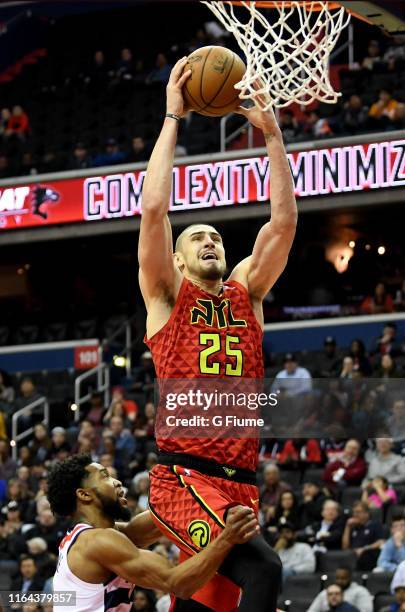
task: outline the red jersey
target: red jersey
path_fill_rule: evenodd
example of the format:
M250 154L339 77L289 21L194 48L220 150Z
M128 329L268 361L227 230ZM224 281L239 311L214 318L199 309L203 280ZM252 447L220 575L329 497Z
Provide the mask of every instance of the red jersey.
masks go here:
M253 311L247 290L237 281L227 281L220 296L215 296L201 289L185 278L181 286L176 302L168 322L151 338L145 340L152 353L158 379L194 379L212 377L236 382L242 378L263 379L262 330ZM257 465L258 443L257 439L246 438L240 439L208 438L169 438L159 436L159 427L157 427L156 436L158 446L162 451L185 453L255 471Z

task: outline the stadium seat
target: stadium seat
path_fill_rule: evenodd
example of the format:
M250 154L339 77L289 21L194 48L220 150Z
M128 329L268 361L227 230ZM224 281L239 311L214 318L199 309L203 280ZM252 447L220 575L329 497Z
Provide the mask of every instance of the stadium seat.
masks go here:
M334 572L337 568L342 567L348 567L354 570L357 564L357 555L353 551L349 550L346 551L340 550L336 551L330 551L323 553L319 556L319 568L318 568L321 573L325 573L329 575Z
M390 593L390 587L393 575L393 573L389 572L371 572L368 576L366 587L374 596L378 593Z
M385 522L389 525L390 525L393 516L405 516L405 505L396 504L389 506L387 513Z
M287 482L290 486L294 488L298 487L301 479L301 472L297 470L291 470L281 469L280 472L280 476L283 481Z
M282 600L279 604L281 610L288 612L307 612L308 609L312 602L312 600L308 598L303 599L297 599L293 601L288 599L286 600Z
M317 468L311 468L306 470L303 476L303 482L309 481L313 481L318 483L322 483L322 481L323 469Z
M352 507L354 502L361 499L362 493L362 489L359 487L346 487L343 491L341 501L341 505L344 507Z
M282 591L283 599L289 599L293 601L297 599L308 598L314 599L317 594L319 593L321 585L321 579L319 574L303 574L300 575L288 577L285 582Z
M376 521L382 523L384 522L384 513L383 508L370 508L370 516L371 520Z
M374 600L374 612L381 612L385 610L389 611L389 607L394 603L395 603L395 599L393 595L383 594L381 595L377 595Z

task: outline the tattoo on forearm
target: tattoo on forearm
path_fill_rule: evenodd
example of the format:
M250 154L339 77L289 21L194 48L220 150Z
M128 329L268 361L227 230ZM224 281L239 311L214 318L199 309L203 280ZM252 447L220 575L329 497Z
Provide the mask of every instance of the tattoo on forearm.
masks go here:
M269 144L272 140L274 136L273 134L268 133L264 133L264 136L266 144Z

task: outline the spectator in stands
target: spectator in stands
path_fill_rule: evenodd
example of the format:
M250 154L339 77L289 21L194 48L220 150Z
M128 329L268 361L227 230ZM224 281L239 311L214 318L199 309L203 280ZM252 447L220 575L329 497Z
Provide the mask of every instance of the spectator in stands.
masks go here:
M12 109L12 113L7 125L7 128L5 134L6 137L16 136L22 140L24 140L30 131L29 120L28 116L20 105L15 105Z
M362 497L362 501L367 504L369 508L381 508L388 505L397 503L397 495L395 490L389 486L388 480L385 477L379 476L367 484L363 491Z
M126 47L121 50L120 55L120 59L117 64L116 72L116 76L120 79L125 80L130 80L133 78L134 70L132 51Z
M102 393L98 392L93 392L90 399L89 405L89 409L86 415L86 419L92 423L96 427L102 424L102 418L105 410L104 403L104 397Z
M391 591L395 594L397 601L397 607L390 609L390 612L403 612L399 606L405 604L405 561L402 561L399 565L394 574L391 585ZM402 593L399 593L400 589ZM398 591L398 598L397 595L397 590Z
M371 107L369 111L369 120L371 127L378 129L383 129L390 128L392 123L396 119L399 102L393 98L392 93L389 89L381 89L378 95L378 99Z
M279 372L276 376L272 386L272 392L283 392L286 396L293 397L307 393L312 390L312 378L310 372L305 368L299 366L296 356L292 353L287 353L284 358L284 369Z
M394 308L393 300L391 296L387 293L386 288L384 283L380 282L375 286L374 295L366 297L361 306L361 312L364 314L375 314L388 313L393 312Z
M395 300L394 299L396 310L401 312L405 311L405 280L403 280L401 284L401 288L397 290Z
M84 79L85 83L91 84L92 88L96 90L105 87L107 80L109 72L106 63L104 53L102 50L96 50L94 54L93 58L89 65L87 69L87 74Z
M391 43L386 50L383 57L384 61L388 63L388 68L390 71L394 71L400 68L404 69L405 65L405 36L401 35L397 35L389 39Z
M146 394L148 400L152 396L154 387L154 383L156 376L155 368L153 362L152 355L150 351L145 351L141 356L140 365L139 369L135 377L133 387L132 386L133 391L140 391Z
M321 118L317 110L314 109L306 112L306 119L303 125L303 131L307 136L320 138L329 136L333 135L333 131L330 124L326 118Z
M353 504L352 511L352 516L347 520L343 534L342 541L342 546L343 550L353 549L358 557L357 568L360 570L370 570L374 568L384 542L382 525L378 522L370 519L370 512L366 503L358 501Z
M377 562L377 566L380 570L388 572L395 572L401 562L405 561L405 518L402 516L393 516L391 523L391 536L383 545Z
M363 485L366 486L379 476L385 477L390 484L401 484L405 483L405 458L404 458L393 452L394 439L388 438L378 438L376 441L376 448L375 452L370 452L368 458L369 464L365 480Z
M370 376L372 371L371 365L366 355L365 345L361 339L354 339L351 343L350 348L349 355L353 360L353 371L361 373L362 376Z
M15 475L17 467L17 463L10 456L10 445L8 439L0 439L0 480L8 481Z
M137 588L135 591L133 608L134 612L155 612L155 599L153 591Z
M279 125L282 132L284 141L289 142L293 141L299 136L301 131L300 126L293 112L289 110L284 110L280 115Z
M324 503L327 498L324 492L322 491L320 483L313 480L306 480L302 487L302 501L300 507L301 527L304 527L313 523L318 522L321 520L322 511Z
M156 410L154 404L151 402L146 402L144 410L144 414L139 414L135 422L134 429L134 434L137 439L143 439L145 443L148 439L150 440L154 439L154 435L156 414Z
M315 554L309 545L302 542L296 542L296 533L293 525L287 522L280 527L279 533L279 537L275 543L274 548L279 555L282 564L283 580L285 580L289 577L305 573L314 573L316 564Z
M15 402L16 410L18 410L25 407L29 404L35 401L41 397L36 388L31 378L29 377L24 377L20 384L20 395Z
M387 422L387 428L394 441L394 452L403 455L405 454L405 401L401 399L398 399L394 401L391 411L392 413Z
M39 512L36 518L36 524L25 533L27 539L40 538L44 540L47 544L47 548L51 553L56 554L58 553L58 547L61 537L63 537L63 530L60 525L59 525L55 516L49 508L45 508Z
M5 107L1 109L0 116L0 137L4 137L10 118L11 120L11 113L9 109L10 108Z
M400 352L400 346L396 338L397 330L397 325L393 322L389 322L384 325L382 334L377 338L373 352L382 355L389 354L392 356L397 356Z
M136 446L134 438L132 434L129 430L124 429L124 422L122 417L118 416L115 416L110 419L109 426L109 430L115 441L115 448L116 452L120 457L123 463L129 462L133 457L135 453Z
M156 612L169 612L171 603L170 594L163 591L155 590L154 592L156 596Z
M11 383L10 377L8 375L4 370L0 370L0 403L5 403L10 404L14 401L15 397L15 391Z
M338 119L338 125L340 125L342 132L350 134L356 134L359 132L364 131L368 120L368 115L369 109L363 102L360 96L356 94L350 96L349 100L344 103L341 115Z
M61 454L70 453L71 449L70 445L67 441L66 434L66 430L62 427L54 427L51 433L52 445L49 454L49 459L55 459L62 460L64 457L61 456Z
M380 45L377 40L370 40L368 46L367 50L367 54L364 58L361 64L361 68L372 71L375 63L381 62L381 54Z
M260 490L260 506L264 514L266 523L268 522L275 510L275 508L278 503L283 492L291 489L290 485L280 479L280 470L274 463L269 463L264 466L263 475L264 483Z
M166 85L169 79L170 74L172 66L168 62L166 55L162 51L157 55L155 63L155 67L149 74L146 78L146 84L159 83Z
M313 374L316 377L330 378L338 375L342 358L341 352L338 350L335 337L327 336L324 341L322 353L315 358L312 368Z
M329 489L334 492L345 486L359 486L361 483L367 471L367 464L360 455L361 446L358 440L351 439L346 442L342 458L332 462L327 465L324 472L323 478Z
M47 428L43 423L38 423L34 426L34 430L33 439L29 443L29 447L34 461L37 461L42 463L46 461L52 448L52 442L49 436Z
M134 422L139 411L138 406L135 401L124 398L124 389L121 387L114 387L112 394L112 401L110 406L103 420L105 423L112 416L115 414L116 407L121 407L122 411L121 415L130 422Z
M268 514L269 519L268 522L269 531L274 532L287 522L293 525L294 529L298 529L300 521L298 501L295 495L292 491L285 491L280 495L280 499L274 509L274 513L272 512Z
M115 138L110 138L106 141L104 153L100 153L94 158L93 163L94 166L98 167L102 166L115 165L123 163L126 161L126 153L120 150L120 148Z
M68 169L84 169L92 167L93 165L92 161L85 144L79 141L76 144L74 149L70 160L68 164Z
M354 365L354 361L352 357L350 356L345 356L342 363L342 368L339 376L343 379L350 379L354 378L355 374Z
M365 587L360 585L352 580L352 573L350 569L342 567L335 570L334 584L339 586L342 590L343 596L343 601L355 607L361 612L373 612L373 598L369 591ZM325 589L319 593L306 612L328 612L327 590Z
M383 379L388 379L402 377L402 374L398 368L396 363L393 357L388 353L387 353L382 356L375 373L376 377Z
M312 545L315 552L326 552L329 550L337 550L341 548L341 544L345 521L341 513L340 505L334 500L330 499L325 499L322 510L321 520L307 526L300 534L300 539Z
M11 590L15 591L19 591L24 593L34 591L42 591L43 583L39 578L37 574L37 567L33 556L24 554L20 557L19 564L19 575L12 583Z
M137 505L139 511L144 511L148 509L149 486L150 486L149 476L148 473L144 473L140 474L137 474L133 480L133 484L135 492L138 498Z
M343 591L341 587L337 584L333 584L328 586L326 590L327 604L327 612L362 612L356 607L355 607L349 603L344 601L343 596Z
M150 156L150 149L147 147L143 137L141 136L135 136L131 142L131 147L127 161L133 163L135 163L148 160Z
M57 556L48 552L48 546L46 541L40 537L35 537L31 539L27 538L27 546L29 553L34 559L37 569L37 578L44 583L45 581L53 576L56 570Z

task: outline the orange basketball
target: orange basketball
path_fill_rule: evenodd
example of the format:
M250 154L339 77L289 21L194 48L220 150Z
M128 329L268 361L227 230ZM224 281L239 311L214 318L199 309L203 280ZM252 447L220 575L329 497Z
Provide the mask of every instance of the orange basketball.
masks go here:
M187 108L204 115L211 116L221 116L233 111L240 105L239 90L234 89L234 85L240 81L246 70L246 66L239 56L229 49L219 46L208 46L195 50L189 57L184 70L191 70L191 75L185 83L183 91Z

